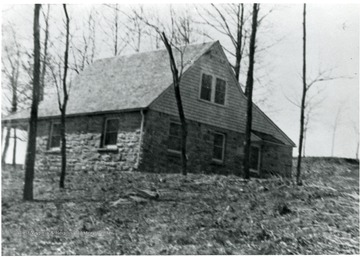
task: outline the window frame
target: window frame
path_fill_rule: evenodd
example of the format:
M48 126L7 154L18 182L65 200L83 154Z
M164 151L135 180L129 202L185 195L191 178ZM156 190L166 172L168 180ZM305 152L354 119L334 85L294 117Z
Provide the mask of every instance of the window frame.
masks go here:
M171 128L171 124L174 124L179 126L180 128L180 134L181 132L181 123L176 121L170 121L169 124L168 133L167 150L168 152L177 154L181 154L181 142L182 138L181 135L179 136L180 142L180 149L178 150L169 148L170 144L169 145L170 139L171 138L169 137L174 136L170 134Z
M105 119L105 121L103 133L102 143L102 147L109 149L117 148L117 141L118 133L120 125L120 119L115 117L109 117ZM116 133L116 143L114 144L106 144L106 136L108 133L107 134L108 121L110 121L111 120L118 120L118 127Z
M256 148L258 152L258 158L257 165L257 169L250 168L250 172L251 171L255 173L259 173L260 172L261 162L261 146L257 145L251 145L250 148L250 152L251 154L251 149L254 148Z
M211 74L205 72L201 72L200 82L198 94L198 100L218 106L222 107L226 107L227 105L227 98L228 84L227 80L220 76L211 75ZM202 99L201 96L202 89L203 77L204 74L212 77L211 90L210 100ZM224 104L217 103L215 102L216 88L216 83L217 79L219 79L225 82Z
M61 146L61 129L60 127L59 135L58 135L60 138L59 142L59 146L52 146L53 140L54 126L57 125L61 126L61 123L59 122L52 122L50 126L51 126L50 129L49 139L48 144L48 150L60 150Z
M214 133L213 131L213 138L212 157L212 161L216 162L217 163L223 164L225 160L225 156L226 142L226 134L224 133L215 131ZM222 146L222 160L214 158L215 139L215 135L221 135L223 137Z

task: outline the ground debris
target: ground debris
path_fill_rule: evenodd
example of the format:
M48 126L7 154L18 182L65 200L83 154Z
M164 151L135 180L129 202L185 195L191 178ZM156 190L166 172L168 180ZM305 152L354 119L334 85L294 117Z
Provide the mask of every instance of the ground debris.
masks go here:
M305 157L305 168L310 171L304 175L304 186L298 187L288 180L279 177L245 180L237 176L193 174L189 173L185 180L181 174L155 174L136 172L115 172L103 174L84 173L69 175L67 188L62 191L58 189L58 180L37 180L34 185L36 202L22 202L23 171L13 172L9 181L3 178L2 197L2 255L151 255L167 254L171 255L252 254L305 254L359 254L359 199L358 164L342 162L328 164L323 160L307 162Z

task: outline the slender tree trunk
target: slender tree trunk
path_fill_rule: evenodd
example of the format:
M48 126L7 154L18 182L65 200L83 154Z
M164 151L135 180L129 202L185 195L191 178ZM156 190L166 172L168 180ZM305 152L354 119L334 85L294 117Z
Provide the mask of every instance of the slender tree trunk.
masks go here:
M2 155L2 167L4 167L6 163L6 159L7 153L9 146L11 128L9 125L7 128L7 132L5 137L3 150Z
M115 26L114 44L114 56L117 56L118 52L118 4L116 4L115 7L114 28Z
M249 67L247 75L246 88L248 88L247 103L247 117L245 135L245 139L244 162L243 164L244 168L244 178L249 180L250 176L250 158L251 136L252 114L252 104L253 82L254 65L255 59L255 51L257 24L257 19L259 8L259 4L253 4L252 30L251 35L249 49Z
M165 33L162 33L162 38L169 55L172 74L173 74L173 80L175 95L176 100L180 119L181 123L182 136L181 147L182 169L182 174L186 176L187 174L187 157L186 153L187 133L188 133L187 129L187 125L184 112L180 91L180 79L178 70L176 66L176 62L175 62L171 46L168 41L166 36Z
M46 73L47 61L47 54L49 33L49 21L50 5L48 5L47 14L45 18L45 30L44 49L43 56L41 78L41 84L39 97L39 101L42 101L44 97L45 78Z
M64 188L66 172L66 162L67 164L66 157L66 125L65 121L66 109L68 98L67 85L66 78L67 80L68 62L69 40L70 30L69 29L70 22L65 3L63 6L65 15L66 17L66 43L64 57L64 65L63 88L63 97L64 97L62 106L60 107L61 115L61 126L60 130L61 136L61 152L62 160L61 171L60 182L59 184L60 188Z
M304 123L305 104L307 87L306 80L306 4L304 4L303 15L303 89L301 105L300 124L300 133L299 140L298 157L297 168L296 181L297 185L302 185L301 176L301 166L302 156L301 154L303 145Z
M332 158L334 156L334 152L335 138L337 126L337 125L336 123L333 130L332 141L331 154Z
M13 138L13 145L14 143L13 150L13 154L12 165L15 170L16 166L16 159L17 143L17 131L15 127L14 126L13 133L14 133Z
M33 80L32 99L31 112L29 124L28 141L26 154L25 161L25 180L23 196L23 200L33 200L33 189L34 169L36 153L36 140L37 128L38 106L39 97L40 79L40 33L39 16L40 12L41 4L35 4L34 17L34 59Z
M305 153L306 149L306 146L307 132L305 128L304 130L303 145L303 149L302 154L304 158L306 153L306 151Z
M243 30L243 26L244 20L243 16L244 12L244 6L243 4L239 4L238 6L241 10L242 11L238 10L238 16L241 12L240 17L236 17L238 18L237 25L237 33L236 52L235 70L235 74L237 81L239 81L240 73L240 68L242 56L242 48Z

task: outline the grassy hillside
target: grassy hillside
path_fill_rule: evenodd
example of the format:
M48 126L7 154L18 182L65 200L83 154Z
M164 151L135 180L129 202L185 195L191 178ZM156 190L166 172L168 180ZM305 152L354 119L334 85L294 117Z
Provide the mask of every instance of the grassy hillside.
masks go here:
M67 188L61 192L58 188L58 178L37 180L35 184L35 202L21 202L23 171L4 170L2 176L2 255L10 255L79 254L83 255L150 254L359 254L359 171L358 162L352 160L328 158L306 158L304 162L304 186L300 187L294 186L291 181L275 178L264 180L254 179L248 182L236 176L204 175L191 174L185 178L175 174L122 173L90 174L83 172L70 176L67 181ZM157 199L147 199L139 189L146 189L153 194L159 194Z

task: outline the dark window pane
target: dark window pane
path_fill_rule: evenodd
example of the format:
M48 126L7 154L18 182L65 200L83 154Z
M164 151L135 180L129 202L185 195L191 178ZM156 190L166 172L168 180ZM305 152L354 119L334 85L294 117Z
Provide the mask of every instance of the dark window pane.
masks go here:
M223 160L223 149L222 147L218 147L214 146L213 157L215 159L219 160Z
M104 141L104 145L116 145L117 143L117 138L119 127L119 119L110 119L106 120L106 128Z
M107 120L107 127L106 131L109 132L117 132L119 127L119 120L117 119L109 119L111 120Z
M106 133L105 140L105 145L116 145L117 141L117 132L109 132L111 133Z
M59 136L53 136L51 139L51 146L49 147L53 148L60 147L60 141L61 137Z
M222 106L225 102L226 84L226 82L224 80L220 79L217 78L216 80L215 97L215 103L222 104Z
M222 134L214 134L214 138L213 153L213 159L219 160L223 160L224 158L224 150L225 136Z
M214 134L214 145L217 146L222 147L223 145L223 139L224 135L220 134Z
M60 132L61 124L53 124L52 132L52 136L59 136L60 134Z
M52 124L51 136L50 141L50 148L53 148L60 147L60 141L61 137L60 136L60 130L61 124Z
M170 135L175 136L180 136L181 134L181 127L180 125L175 123L171 123L170 126Z
M170 123L170 127L168 143L168 149L178 151L182 150L181 149L181 125L179 124L174 123Z
M211 94L212 80L212 76L210 75L203 74L202 76L202 80L201 89L200 98L204 100L211 101Z
M259 160L259 148L255 147L251 147L250 150L250 168L256 170L258 170Z

